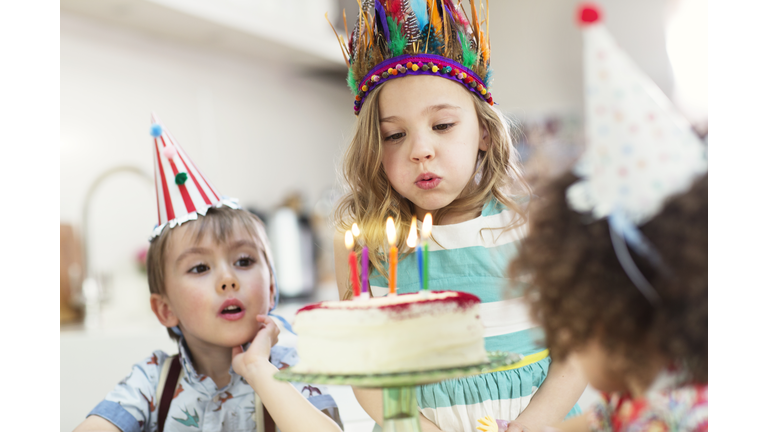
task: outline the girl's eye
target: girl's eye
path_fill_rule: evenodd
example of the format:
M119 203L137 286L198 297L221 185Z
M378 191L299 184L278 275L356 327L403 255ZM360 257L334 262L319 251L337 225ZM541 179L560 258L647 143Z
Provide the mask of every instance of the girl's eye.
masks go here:
M447 130L452 127L453 127L455 123L451 123L449 124L440 124L433 127L433 130L443 131Z
M203 264L198 264L190 269L188 273L200 274L198 273L203 273L209 269L208 265Z
M387 141L395 141L400 139L405 136L405 134L401 132L402 133L398 133L385 137L384 140Z
M236 262L236 265L242 267L248 267L255 263L255 261L253 258L249 257L245 256L247 257L243 257L239 258Z

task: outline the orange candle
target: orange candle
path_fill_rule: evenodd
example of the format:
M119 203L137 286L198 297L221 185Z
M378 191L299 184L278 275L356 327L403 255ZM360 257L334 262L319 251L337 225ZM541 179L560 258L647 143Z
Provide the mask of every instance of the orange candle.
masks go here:
M396 239L396 231L393 219L392 217L388 217L386 224L386 230L388 241L391 247L390 252L390 267L389 290L389 295L396 295L397 291L396 279L397 275L396 272L398 256L398 250L395 245Z

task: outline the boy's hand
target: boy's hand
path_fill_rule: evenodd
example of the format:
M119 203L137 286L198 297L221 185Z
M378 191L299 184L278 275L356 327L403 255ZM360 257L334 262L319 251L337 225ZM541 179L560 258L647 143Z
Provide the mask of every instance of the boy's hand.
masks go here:
M244 352L242 347L232 347L232 365L235 372L244 377L248 376L249 371L254 370L265 363L269 365L269 358L271 349L277 342L280 330L272 319L265 315L258 315L256 320L264 325L257 333L248 350Z

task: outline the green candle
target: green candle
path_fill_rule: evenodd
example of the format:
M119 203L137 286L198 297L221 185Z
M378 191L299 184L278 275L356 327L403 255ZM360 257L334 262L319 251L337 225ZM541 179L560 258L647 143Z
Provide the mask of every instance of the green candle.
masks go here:
M427 240L431 236L432 222L432 217L430 213L427 213L424 218L422 225L421 235L423 244L423 284L422 288L426 291L429 290L429 250Z

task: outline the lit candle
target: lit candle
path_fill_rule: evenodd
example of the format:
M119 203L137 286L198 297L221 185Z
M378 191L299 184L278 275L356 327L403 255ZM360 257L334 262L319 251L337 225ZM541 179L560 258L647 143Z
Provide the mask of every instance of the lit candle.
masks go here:
M416 248L417 264L419 275L419 286L423 286L423 257L421 245L419 244L419 240L417 232L417 225L416 218L417 217L413 216L409 234L406 241L407 246L411 248Z
M423 243L423 274L422 285L424 291L429 289L428 279L429 281L429 256L427 239L431 236L432 222L432 218L431 213L427 213L424 218L422 225L421 235L421 239Z
M354 240L352 232L348 230L345 234L345 243L348 250L350 250L349 258L350 274L350 279L352 283L354 297L356 298L360 296L360 288L359 281L357 273L357 258L356 254L354 250Z
M396 272L398 256L398 250L395 245L396 239L396 230L393 219L392 217L388 217L386 224L386 232L389 243L391 247L390 252L390 267L389 290L389 295L396 295L397 291L396 284Z
M363 246L361 256L361 263L362 267L361 272L361 293L368 293L368 268L369 264L368 257L368 250L367 246ZM352 226L352 233L356 239L360 236L361 232L357 224L355 222Z

